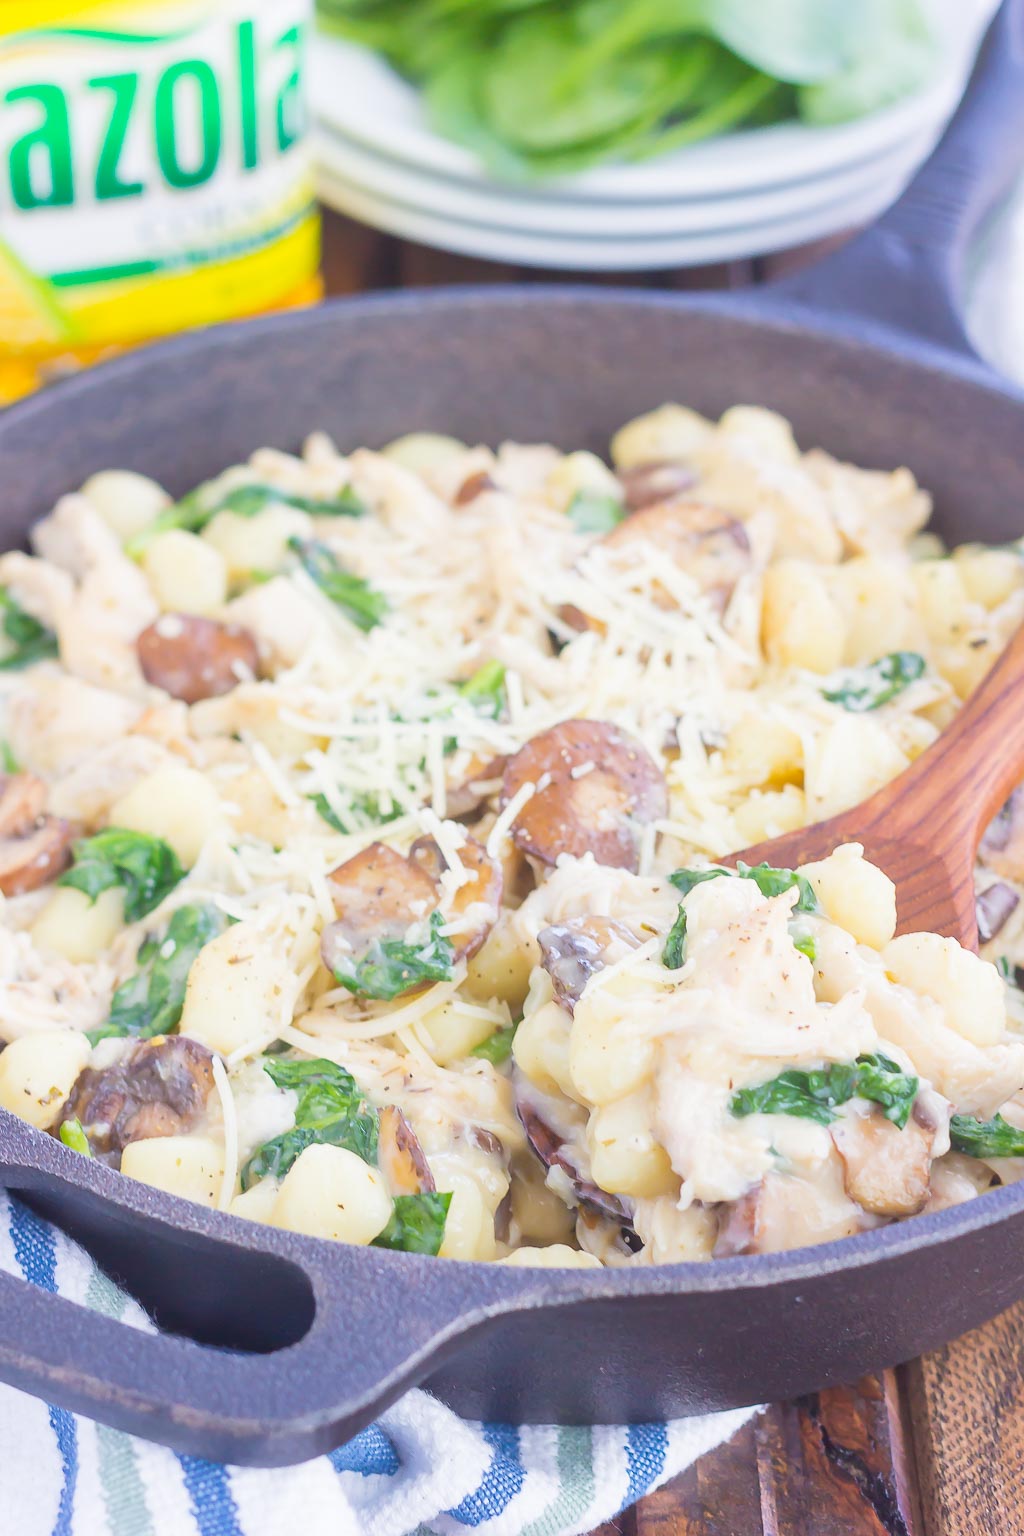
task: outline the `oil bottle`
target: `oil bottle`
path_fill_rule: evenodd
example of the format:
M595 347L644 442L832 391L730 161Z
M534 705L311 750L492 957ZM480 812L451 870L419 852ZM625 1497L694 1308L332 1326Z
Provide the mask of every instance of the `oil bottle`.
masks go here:
M0 403L66 370L173 331L310 302L319 295L319 224L313 191L304 85L305 52L311 23L311 0L5 0L0 7Z

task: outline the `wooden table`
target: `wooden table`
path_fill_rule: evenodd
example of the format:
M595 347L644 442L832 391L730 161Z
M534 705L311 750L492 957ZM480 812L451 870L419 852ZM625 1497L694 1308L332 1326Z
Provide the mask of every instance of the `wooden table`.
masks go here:
M1024 1536L1024 1302L989 1325L919 1362L769 1409L679 1477L603 1528L593 1536ZM740 287L791 271L839 243L703 269L650 273L584 274L538 271L448 254L396 240L329 213L325 222L325 275L329 294L412 286L516 281L591 282L677 289Z

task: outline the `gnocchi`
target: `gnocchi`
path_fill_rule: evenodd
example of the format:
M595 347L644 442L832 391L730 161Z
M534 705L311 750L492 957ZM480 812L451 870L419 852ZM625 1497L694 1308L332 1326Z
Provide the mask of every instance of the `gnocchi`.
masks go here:
M179 502L136 472L97 473L32 531L32 555L6 555L0 733L8 762L0 781L0 1107L160 1190L308 1237L516 1267L614 1267L780 1250L972 1198L1024 1170L1024 801L1018 793L987 833L980 855L981 958L934 934L899 934L893 882L852 843L799 870L728 870L718 859L853 806L927 750L1024 618L1023 546L946 548L925 526L931 503L909 470L865 471L798 443L788 422L763 406L736 405L716 420L671 403L623 426L604 457L542 445L486 447L427 431L343 456L319 433L297 455L264 448Z

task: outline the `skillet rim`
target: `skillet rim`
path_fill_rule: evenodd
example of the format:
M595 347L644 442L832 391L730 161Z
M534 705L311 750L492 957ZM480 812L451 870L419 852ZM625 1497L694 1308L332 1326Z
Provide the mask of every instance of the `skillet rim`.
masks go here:
M769 286L733 292L680 292L582 284L530 284L456 285L335 297L313 307L254 317L196 330L143 346L60 380L0 411L0 456L6 435L54 410L72 411L78 398L159 370L163 360L196 358L249 338L289 333L298 340L338 312L399 318L406 313L473 313L487 310L628 309L717 316L812 342L821 340L881 364L906 363L1024 408L1024 387L1002 377L980 359L898 331L878 321L803 304ZM975 1232L1003 1224L1024 1208L1024 1180L945 1209L823 1243L773 1253L604 1270L511 1268L458 1259L456 1273L485 1272L510 1301L522 1297L524 1305L554 1307L575 1302L760 1289L850 1271L970 1238ZM38 1172L99 1195L117 1208L234 1246L275 1252L300 1264L303 1252L327 1261L337 1244L268 1227L152 1189L57 1145L67 1168L56 1173L31 1155L54 1138L0 1109L2 1140L14 1153L5 1184L15 1192L18 1171ZM387 1252L388 1265L415 1278L428 1256ZM29 1144L23 1163L16 1150L22 1138Z
M673 291L587 284L497 283L452 285L335 296L310 307L254 316L188 331L138 347L64 377L0 410L0 441L10 420L29 422L56 402L71 402L80 395L159 366L161 360L183 358L251 336L291 332L298 336L339 312L402 317L403 312L457 310L471 313L488 309L622 308L715 315L811 340L826 339L859 355L880 356L883 361L909 362L1024 405L1024 385L1002 375L975 354L953 350L927 338L892 328L882 321L843 310L839 299L836 308L820 309L795 297L781 284L739 290Z

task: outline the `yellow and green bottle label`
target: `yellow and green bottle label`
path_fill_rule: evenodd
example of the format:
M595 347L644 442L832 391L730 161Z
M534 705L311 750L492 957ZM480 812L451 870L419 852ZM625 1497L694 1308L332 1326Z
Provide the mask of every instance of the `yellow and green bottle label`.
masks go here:
M0 6L0 356L28 360L63 353L84 355L181 329L263 311L314 293L319 257L319 230L313 194L303 77L310 0L59 0L5 0Z

